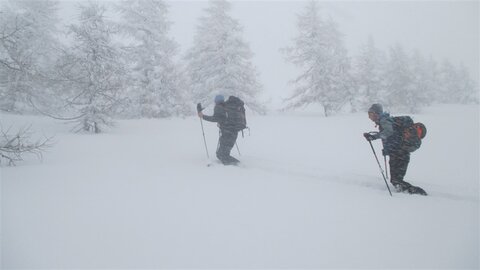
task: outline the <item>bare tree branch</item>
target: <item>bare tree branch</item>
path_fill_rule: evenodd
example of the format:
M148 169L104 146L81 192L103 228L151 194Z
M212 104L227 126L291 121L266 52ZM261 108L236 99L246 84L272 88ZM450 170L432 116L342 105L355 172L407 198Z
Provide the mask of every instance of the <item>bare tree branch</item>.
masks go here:
M11 134L11 127L6 130L0 125L0 166L4 160L8 166L14 166L16 163L24 160L23 157L26 154L32 154L37 156L41 160L43 157L43 152L54 144L52 142L53 137L47 137L34 141L30 141L33 134L31 130L31 126L29 126L22 128L14 134Z

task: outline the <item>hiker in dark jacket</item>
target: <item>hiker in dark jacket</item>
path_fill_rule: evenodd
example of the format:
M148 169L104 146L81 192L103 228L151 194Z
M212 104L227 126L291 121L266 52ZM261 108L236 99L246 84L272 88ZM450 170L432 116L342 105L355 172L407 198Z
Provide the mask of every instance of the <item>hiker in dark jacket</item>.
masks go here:
M397 191L405 191L414 192L414 187L409 183L404 181L404 177L406 173L410 159L410 152L409 152L402 148L402 136L401 131L396 130L393 120L388 113L383 112L383 108L381 104L373 104L368 111L368 117L379 127L379 132L364 133L365 138L370 141L378 139L382 139L383 148L382 152L384 156L389 156L390 174L390 181Z
M227 118L226 111L224 106L225 98L221 95L216 95L215 100L214 114L211 116L205 115L201 112L202 111L198 112L198 116L203 119L210 122L216 122L220 130L220 135L217 149L216 154L217 158L225 165L236 165L240 161L230 155L231 150L235 144L238 136L238 131L231 130L231 128L228 128L225 124Z

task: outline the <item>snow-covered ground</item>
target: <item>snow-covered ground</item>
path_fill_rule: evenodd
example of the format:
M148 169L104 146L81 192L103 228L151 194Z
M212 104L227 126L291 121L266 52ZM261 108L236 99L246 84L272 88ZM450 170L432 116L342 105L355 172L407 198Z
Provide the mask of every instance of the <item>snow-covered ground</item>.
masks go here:
M362 136L362 132L376 130L366 113L343 115L325 118L315 113L297 113L263 116L249 116L250 134L238 140L241 157L235 149L231 152L243 162L241 167L226 167L218 164L208 167L199 118L193 117L184 119L120 121L116 127L101 135L71 134L67 125L47 118L1 115L2 124L18 126L33 123L32 129L54 136L56 144L45 153L43 161L27 156L25 161L14 167L1 167L1 265L4 269L15 268L316 268L479 268L479 106L435 106L413 117L427 125L428 133L420 150L413 153L406 180L422 187L429 193L428 197L395 193L390 198L369 145ZM219 131L213 123L203 122L210 156L213 161ZM380 154L380 141L373 143Z

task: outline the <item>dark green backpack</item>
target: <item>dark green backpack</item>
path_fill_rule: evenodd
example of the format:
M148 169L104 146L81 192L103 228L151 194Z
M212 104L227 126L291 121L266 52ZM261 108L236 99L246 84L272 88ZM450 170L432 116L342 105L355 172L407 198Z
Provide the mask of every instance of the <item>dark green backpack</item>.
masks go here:
M236 131L241 131L247 128L246 118L245 111L244 102L239 98L234 96L230 96L227 101L224 102L225 112L226 110L226 116L225 127L231 130Z
M401 148L409 152L413 152L420 148L422 141L422 139L426 136L427 130L423 123L414 123L412 118L409 116L395 116L397 117L392 117L395 131L400 133L401 137Z

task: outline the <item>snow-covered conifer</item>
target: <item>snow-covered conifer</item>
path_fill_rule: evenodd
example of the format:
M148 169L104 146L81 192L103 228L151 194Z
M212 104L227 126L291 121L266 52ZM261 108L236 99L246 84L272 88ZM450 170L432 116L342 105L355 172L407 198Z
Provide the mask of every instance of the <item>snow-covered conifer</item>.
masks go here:
M30 98L42 96L51 81L49 75L56 59L57 29L58 18L57 16L58 2L49 0L36 1L30 0L22 0L16 1L11 0L1 2L0 27L0 109L5 111L18 112L33 112L29 105Z
M298 33L294 40L294 45L284 49L288 61L292 63L301 69L301 74L293 82L295 87L293 95L289 99L289 103L286 108L295 108L310 105L308 104L317 103L322 105L326 116L329 116L337 111L349 100L352 93L352 80L350 72L350 60L347 55L347 51L343 44L342 35L338 29L337 25L332 19L326 20L322 20L320 16L316 1L311 1L306 7L305 11L298 16L297 27Z
M479 100L479 94L478 83L472 79L468 70L466 66L462 63L457 69L458 81L457 79L458 86L457 91L458 92L454 93L457 103L462 104L467 104L474 103L478 104Z
M64 81L63 92L66 96L68 108L75 116L70 118L77 124L76 131L89 131L97 133L101 132L102 128L113 124L112 115L115 111L115 107L119 104L119 95L125 81L125 72L118 49L112 41L112 36L115 30L112 26L104 17L105 8L92 2L87 5L80 5L79 25L70 25L70 30L73 37L73 45L66 51L61 60L60 67L61 75Z
M439 68L439 87L436 91L436 96L439 103L456 103L456 100L452 98L451 93L457 92L457 88L458 78L457 70L453 64L448 59L444 59L441 64Z
M188 52L186 58L187 64L186 71L188 75L190 88L195 102L201 102L207 104L213 103L213 97L217 94L230 95L234 95L244 100L247 106L251 109L260 113L264 112L264 107L258 100L257 95L261 90L261 86L258 80L258 73L252 63L253 54L248 45L242 38L243 29L237 20L233 19L229 14L231 7L231 3L223 0L217 1L210 1L209 6L205 11L205 16L201 17L194 39L194 43Z
M422 105L418 98L418 93L415 87L413 74L410 59L401 45L398 43L390 48L389 53L388 63L384 74L386 91L385 102L388 107L414 113L421 109Z
M123 16L120 26L131 42L125 49L127 60L130 64L129 74L132 79L128 83L128 96L130 101L128 110L133 112L134 116L147 117L166 117L174 115L183 115L189 112L186 102L185 80L182 76L179 67L174 60L178 50L178 44L167 35L171 24L167 19L168 7L164 1L148 0L136 0L134 1L123 1L117 7Z
M383 70L385 67L385 55L380 49L376 48L373 37L369 36L367 43L361 46L359 54L355 59L354 64L354 73L356 89L357 91L354 96L355 101L354 104L354 109L362 111L366 111L371 104L376 103L384 103L382 96L384 88Z
M471 79L470 75L467 69L463 64L457 67L448 60L444 60L439 70L439 82L440 86L438 91L439 101L442 103L450 103L459 104L474 103L478 102L478 87L475 82L475 81Z
M419 51L415 51L412 57L411 62L412 74L414 91L416 92L416 96L417 102L420 106L420 108L424 106L429 105L434 101L433 96L434 90L436 89L437 85L436 71L435 64L432 60L428 61L421 55Z

